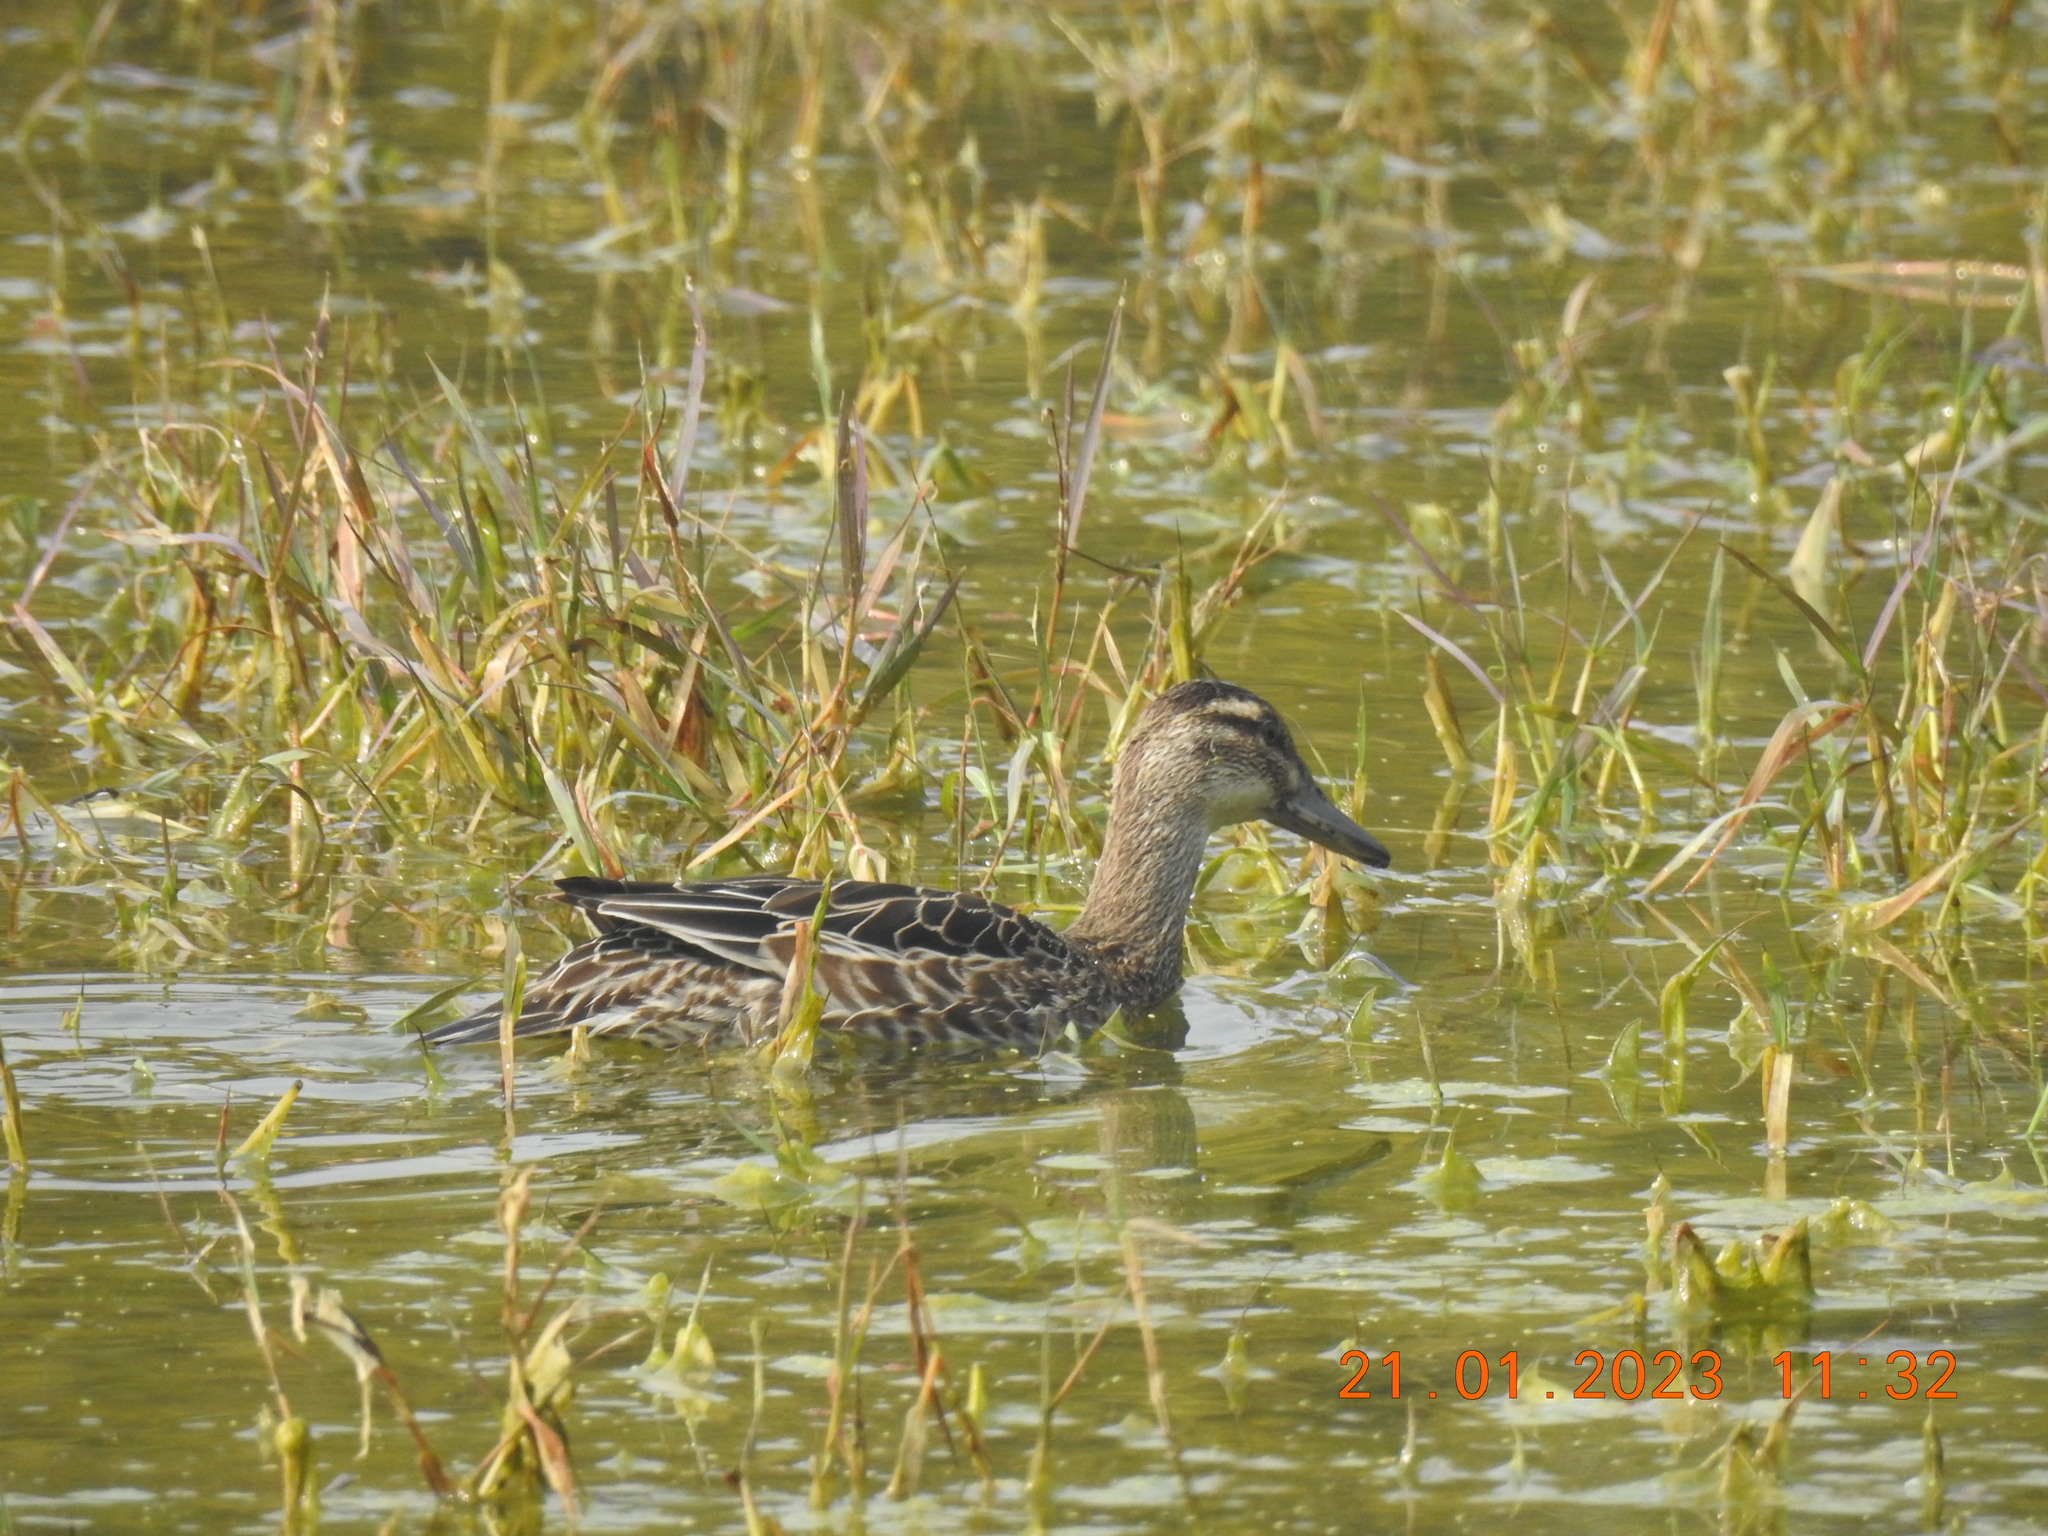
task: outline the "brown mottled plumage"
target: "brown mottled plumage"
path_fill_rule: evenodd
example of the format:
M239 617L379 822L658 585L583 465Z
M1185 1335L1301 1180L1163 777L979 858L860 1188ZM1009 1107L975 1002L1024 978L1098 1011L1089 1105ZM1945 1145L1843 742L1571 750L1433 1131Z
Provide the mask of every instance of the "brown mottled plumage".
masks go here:
M1036 1049L1071 1024L1090 1031L1117 1010L1152 1009L1178 990L1185 916L1212 829L1262 817L1367 865L1386 866L1387 850L1330 804L1303 764L1277 712L1257 696L1225 683L1202 681L1175 685L1147 708L1116 766L1105 845L1084 911L1063 933L972 893L860 881L837 882L826 893L812 983L824 999L823 1027L905 1042L958 1040ZM799 928L819 913L820 881L754 877L685 886L578 878L559 881L562 899L582 910L599 931L529 989L514 1031L522 1035L585 1029L670 1043L755 1042L774 1029ZM495 1040L501 1013L492 1007L431 1032L436 1043Z

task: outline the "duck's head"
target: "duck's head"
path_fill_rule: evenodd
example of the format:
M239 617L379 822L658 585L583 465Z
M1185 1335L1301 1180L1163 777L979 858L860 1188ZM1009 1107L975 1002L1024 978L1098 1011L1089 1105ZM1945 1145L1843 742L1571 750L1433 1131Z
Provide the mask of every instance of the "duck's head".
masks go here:
M1172 686L1146 708L1120 758L1116 778L1118 797L1191 796L1203 809L1210 829L1258 818L1298 834L1342 856L1373 867L1387 867L1392 857L1380 842L1339 810L1319 787L1295 747L1287 726L1272 705L1247 690L1219 681L1197 680Z

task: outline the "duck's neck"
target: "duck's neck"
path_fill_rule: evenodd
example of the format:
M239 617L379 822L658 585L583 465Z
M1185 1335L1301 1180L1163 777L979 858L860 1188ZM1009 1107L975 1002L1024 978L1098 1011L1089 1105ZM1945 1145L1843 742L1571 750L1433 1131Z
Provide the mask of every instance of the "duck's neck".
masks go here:
M1118 773L1103 851L1082 913L1064 934L1068 941L1091 957L1109 976L1121 1007L1144 1010L1165 1001L1180 985L1184 925L1209 836L1204 809L1188 789L1143 772L1140 764L1126 764L1136 772Z

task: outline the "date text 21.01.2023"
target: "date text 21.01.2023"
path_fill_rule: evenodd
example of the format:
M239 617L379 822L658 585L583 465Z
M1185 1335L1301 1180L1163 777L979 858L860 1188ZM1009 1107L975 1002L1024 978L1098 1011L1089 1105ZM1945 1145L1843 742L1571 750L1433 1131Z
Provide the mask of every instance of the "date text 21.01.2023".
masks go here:
M1660 1350L1648 1358L1632 1348L1607 1355L1589 1348L1576 1355L1574 1365L1587 1371L1569 1399L1713 1399L1722 1395L1722 1358L1716 1350L1702 1349L1688 1357L1675 1350ZM1957 1364L1952 1352L1936 1349L1923 1356L1898 1349L1883 1357L1886 1376L1856 1391L1856 1397L1869 1399L1873 1386L1882 1386L1882 1396L1901 1401L1914 1398L1953 1399L1959 1394L1948 1386ZM1471 1401L1502 1390L1511 1400L1522 1397L1519 1354L1513 1350L1491 1360L1480 1350L1468 1350L1458 1355L1452 1376L1458 1396ZM1338 1389L1340 1399L1401 1398L1401 1353L1393 1350L1375 1359L1363 1350L1349 1349L1340 1357L1348 1378ZM1774 1357L1784 1398L1809 1389L1824 1399L1834 1396L1835 1353L1821 1352L1802 1359L1787 1350ZM1868 1369L1872 1356L1842 1356L1842 1364ZM1559 1391L1546 1388L1542 1397L1556 1399ZM1805 1383L1795 1388L1795 1374Z

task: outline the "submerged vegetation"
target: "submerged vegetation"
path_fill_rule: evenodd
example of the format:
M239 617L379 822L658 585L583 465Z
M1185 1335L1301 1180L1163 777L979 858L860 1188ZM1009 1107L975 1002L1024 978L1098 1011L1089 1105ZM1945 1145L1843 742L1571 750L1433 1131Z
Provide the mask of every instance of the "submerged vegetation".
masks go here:
M535 4L25 4L0 39L0 111L20 195L0 215L0 372L17 407L0 424L0 1052L7 1175L0 1333L37 1342L4 1364L0 1524L72 1517L105 1489L87 1440L115 1415L142 1485L246 1524L262 1459L286 1530L608 1527L1223 1529L1287 1506L1305 1531L1569 1500L1575 1529L1663 1502L1722 1529L2024 1521L2011 1416L2040 1412L2038 1304L2048 1103L2037 1025L2047 829L2048 174L2034 105L2048 11L2008 1L1658 0L1546 10L1482 3L841 6L824 0ZM1042 914L1070 913L1099 846L1108 761L1161 687L1213 673L1275 695L1348 812L1395 835L1385 878L1233 828L1202 875L1181 1058L1132 1026L1037 1062L823 1061L796 1027L758 1056L678 1060L578 1040L556 1057L429 1058L412 1042L468 992L508 991L576 936L543 895L562 874L694 879L761 869L974 886ZM1727 1398L1543 1406L1578 1349L1725 1353ZM160 1423L106 1364L192 1332L205 1362ZM1962 1358L1961 1402L1885 1403L1874 1365L1897 1343ZM1339 1402L1345 1351L1408 1354L1409 1404ZM1521 1354L1522 1394L1464 1406L1468 1352ZM100 1232L165 1287L128 1290L68 1250ZM1904 1435L1919 1451L1909 1489L1864 1475ZM50 1275L93 1288L86 1348ZM1838 1404L1805 1373L1833 1350Z

